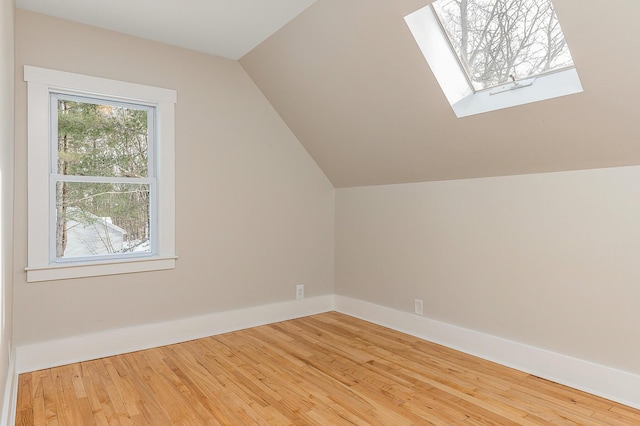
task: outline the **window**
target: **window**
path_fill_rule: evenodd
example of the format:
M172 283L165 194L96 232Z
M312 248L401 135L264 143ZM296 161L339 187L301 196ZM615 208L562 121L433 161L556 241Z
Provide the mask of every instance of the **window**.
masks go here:
M495 87L513 81L517 81L572 67L573 62L557 17L550 1L540 0L438 0L432 4L438 18L461 64L475 91Z
M39 281L166 269L175 267L174 195L174 108L177 93L171 90L33 67L25 66L25 79L28 83L28 129L29 175L28 190L28 253L27 281Z
M84 98L60 93L51 93L52 105L51 109L52 153L51 179L55 200L51 203L55 208L51 242L55 246L50 248L53 261L123 256L135 253L146 254L152 252L151 230L154 226L150 213L155 210L151 200L156 185L153 155L148 155L154 146L153 127L155 107L111 102L99 99Z
M433 4L408 15L405 19L425 57L458 117L470 115L580 92L582 87L557 17L550 0L437 0Z

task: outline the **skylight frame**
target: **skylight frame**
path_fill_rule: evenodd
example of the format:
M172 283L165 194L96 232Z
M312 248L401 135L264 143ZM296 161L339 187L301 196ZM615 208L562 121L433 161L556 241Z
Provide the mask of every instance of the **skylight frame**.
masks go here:
M443 22L442 22L441 18L433 5L437 0L435 0L427 6L430 8L435 18L439 28L445 39L448 45L450 50L456 58L458 63L459 67L473 92L477 92L474 86L471 78L463 62L463 58L459 55L457 53L452 41L447 32Z

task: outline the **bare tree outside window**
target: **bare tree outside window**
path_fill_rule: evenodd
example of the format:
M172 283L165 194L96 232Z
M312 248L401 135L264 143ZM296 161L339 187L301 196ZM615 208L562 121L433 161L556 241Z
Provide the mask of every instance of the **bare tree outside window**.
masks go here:
M573 63L555 12L550 0L439 0L433 3L433 7L475 91L491 88L510 82L572 67Z

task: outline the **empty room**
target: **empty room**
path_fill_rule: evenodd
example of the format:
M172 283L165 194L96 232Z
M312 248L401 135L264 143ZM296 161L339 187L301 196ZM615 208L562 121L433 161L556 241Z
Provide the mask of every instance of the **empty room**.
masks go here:
M614 0L600 4L570 0L117 0L106 2L35 0L0 0L0 266L0 425L292 425L546 425L640 425L640 148L638 31L639 1Z

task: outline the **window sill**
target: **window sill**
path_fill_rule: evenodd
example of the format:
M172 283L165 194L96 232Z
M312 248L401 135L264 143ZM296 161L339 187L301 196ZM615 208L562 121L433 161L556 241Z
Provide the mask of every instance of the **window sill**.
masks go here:
M25 268L27 275L27 282L37 282L100 276L152 271L174 269L177 257L173 256L167 257L152 257L132 259L120 259L111 261L99 262L49 265L41 267L29 267Z

